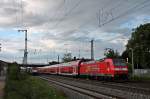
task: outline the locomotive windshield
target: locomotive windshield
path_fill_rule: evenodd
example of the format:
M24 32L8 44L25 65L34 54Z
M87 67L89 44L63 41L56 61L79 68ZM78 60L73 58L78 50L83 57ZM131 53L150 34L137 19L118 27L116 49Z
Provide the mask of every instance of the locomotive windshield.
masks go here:
M113 64L116 66L126 66L125 60L121 59L113 59Z

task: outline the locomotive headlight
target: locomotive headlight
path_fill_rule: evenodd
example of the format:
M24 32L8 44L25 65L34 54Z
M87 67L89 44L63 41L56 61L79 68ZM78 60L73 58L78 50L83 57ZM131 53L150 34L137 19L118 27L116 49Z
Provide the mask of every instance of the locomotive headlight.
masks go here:
M128 68L123 68L121 69L126 71L127 69Z
M113 69L117 71L121 69L119 68L115 68L116 69Z
M120 70L127 71L127 68L115 68L116 71Z

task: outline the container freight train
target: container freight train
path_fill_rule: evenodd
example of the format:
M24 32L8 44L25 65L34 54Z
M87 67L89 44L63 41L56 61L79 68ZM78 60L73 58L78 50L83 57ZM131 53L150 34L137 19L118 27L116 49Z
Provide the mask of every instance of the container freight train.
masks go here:
M122 59L113 59L107 58L102 60L96 61L92 61L78 60L66 63L63 63L49 66L41 67L36 67L32 68L33 75L34 74L48 74L63 75L68 76L81 77L98 78L96 79L107 78L113 78L111 79L118 77L116 78L123 79L127 79L128 75L128 67L124 60Z

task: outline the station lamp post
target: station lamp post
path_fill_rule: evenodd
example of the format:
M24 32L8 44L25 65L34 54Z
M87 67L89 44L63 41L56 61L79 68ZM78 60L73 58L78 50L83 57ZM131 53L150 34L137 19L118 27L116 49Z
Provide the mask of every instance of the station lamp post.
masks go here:
M132 72L133 70L132 76L134 76L134 49L132 48L130 48L128 49L132 51L131 52L132 56L131 54L132 60ZM140 46L135 46L138 47ZM142 44L141 46L143 46Z

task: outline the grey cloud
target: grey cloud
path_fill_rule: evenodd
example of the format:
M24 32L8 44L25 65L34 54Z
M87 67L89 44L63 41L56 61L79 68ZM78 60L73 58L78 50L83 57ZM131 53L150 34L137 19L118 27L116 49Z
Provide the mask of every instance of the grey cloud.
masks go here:
M87 42L90 46L89 41L94 38L95 40L95 53L97 58L103 56L103 54L104 48L109 47L113 47L111 48L117 49L121 52L123 51L125 46L121 43L123 42L114 43L110 42L113 40L117 40L118 36L116 35L123 36L119 38L121 39L125 38L126 39L130 37L131 33L131 28L121 27L120 26L125 23L134 19L138 16L144 16L149 17L150 13L148 9L150 8L149 6L148 6L150 2L149 1L145 4L138 7L146 6L145 7L137 9L135 9L121 17L103 26L98 28L98 21L97 17L98 11L101 11L100 17L101 19L101 23L104 23L118 16L134 6L135 5L144 1L139 0L104 0L64 0L56 0L58 1L52 0L38 0L37 2L33 0L28 0L30 1L24 1L23 4L23 20L27 27L32 27L34 31L37 31L35 35L31 35L30 40L34 39L34 41L39 40L39 36L36 36L40 35L43 40L53 40L56 42L57 46L63 46L63 44L67 43L71 43L72 47L68 49L72 50L75 48L73 47L78 48L78 46L81 46L83 42ZM20 7L18 3L19 2L9 3L0 2L0 5L2 8L0 12L0 18L3 17L8 17L13 22L9 23L1 23L0 21L0 26L4 28L9 26L13 28L14 26L22 24L21 23L21 19ZM102 36L102 33L107 35L106 36L105 38L107 38L111 35L108 34L114 34L110 36L114 36L115 37L111 37L109 40L105 40ZM85 56L89 57L90 54L87 53L82 51L82 53L80 53L86 55ZM14 17L16 13L18 20L17 18L18 24L17 21L16 23ZM34 45L38 46L37 42L31 42L34 47ZM79 47L82 49L80 50L88 49L89 46L83 47L85 48ZM31 6L30 10L26 8L30 5L32 5ZM39 30L43 30L43 32L39 32ZM149 21L148 18L147 21Z

